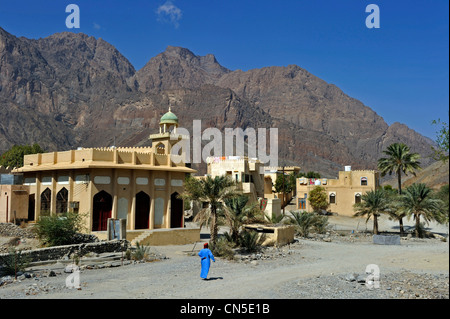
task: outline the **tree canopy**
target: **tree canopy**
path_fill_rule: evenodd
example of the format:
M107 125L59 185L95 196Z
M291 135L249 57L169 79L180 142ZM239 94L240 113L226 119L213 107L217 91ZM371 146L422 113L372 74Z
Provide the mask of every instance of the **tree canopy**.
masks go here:
M316 186L309 192L308 199L309 201L311 206L315 212L318 212L322 210L326 210L327 209L329 205L328 201L328 197L324 187L320 186Z
M0 157L0 165L4 167L16 167L18 168L24 165L23 159L24 161L24 155L35 154L40 153L44 153L44 150L36 143L32 145L15 145L10 149L4 153Z
M388 157L379 158L378 163L378 168L381 172L381 176L385 176L387 174L391 175L393 173L397 174L398 184L398 191L400 195L402 191L402 186L401 177L402 173L406 175L409 173L415 174L415 170L420 168L420 162L417 160L421 157L418 153L414 153L410 152L410 147L402 143L394 143L386 147L388 148L382 152Z
M436 141L437 145L437 148L432 147L432 148L434 152L434 157L436 160L440 160L444 162L447 162L449 158L449 124L445 122L442 122L440 119L436 121L433 121L433 124L437 125L441 125L441 127L437 133Z

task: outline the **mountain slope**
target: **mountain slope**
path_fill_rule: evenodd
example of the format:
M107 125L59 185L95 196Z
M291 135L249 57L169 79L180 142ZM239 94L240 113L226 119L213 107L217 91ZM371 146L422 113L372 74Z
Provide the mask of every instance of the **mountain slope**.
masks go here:
M197 56L188 49L170 46L163 52L154 57L141 69L136 71L128 60L107 42L79 33L62 32L42 39L34 40L16 37L0 28L0 152L16 144L38 142L48 150L63 150L77 147L109 146L114 143L118 146L149 145L148 135L158 130L158 121L170 105L180 120L180 125L191 131L193 120L202 120L202 128L215 127L222 131L226 128L278 128L279 138L278 152L280 164L299 165L305 170L314 170L331 177L345 165L352 165L354 169L374 168L382 150L393 142L401 141L411 146L412 150L423 155L423 166L431 162L426 156L430 151L431 141L400 123L389 125L369 107L347 95L334 85L329 84L297 66L269 67L247 71L232 71L220 65L213 55Z

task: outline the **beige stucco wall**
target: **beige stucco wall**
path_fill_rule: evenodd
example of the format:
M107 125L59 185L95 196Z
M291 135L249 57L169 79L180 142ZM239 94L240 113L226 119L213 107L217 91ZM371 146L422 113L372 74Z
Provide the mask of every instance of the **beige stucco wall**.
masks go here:
M144 231L138 235L144 238L138 241L140 245L152 246L175 245L180 245L193 244L200 241L200 228L183 228L179 229L161 229ZM138 238L137 237L136 234L128 233L127 231L127 240L132 241Z
M0 185L0 222L4 223L7 222L13 222L15 217L17 221L28 218L28 187L20 185Z
M280 246L288 244L294 242L295 229L293 225L277 226L253 225L244 225L245 228L251 230L258 231L260 235L260 240L262 240L262 246ZM265 230L265 232L261 232L260 230Z
M184 191L184 179L185 173L181 172L155 171L124 169L100 168L95 169L73 170L66 170L34 173L30 172L24 173L24 178L32 178L36 176L36 183L29 186L29 190L30 194L39 194L36 196L35 213L37 218L40 212L40 195L48 187L51 191L52 207L51 211L55 213L56 205L56 198L57 194L62 188L66 188L69 193L69 202L79 202L79 207L78 212L84 214L90 214L93 210L93 200L95 195L101 191L105 191L112 196L112 207L111 218L119 218L119 205L122 210L126 206L127 229L134 229L135 219L134 213L135 205L135 195L142 191L150 197L150 229L157 228L170 228L170 195L176 192L180 194ZM163 199L163 224L155 224L154 220L155 199ZM88 182L75 182L75 177L81 175L89 176ZM69 176L69 182L62 184L57 182L59 176ZM86 229L92 229L92 215L85 222ZM109 183L96 183L96 180L99 178L109 177ZM51 182L48 186L42 183L43 178L51 178ZM147 179L147 185L141 185L137 182ZM154 181L158 179L158 183ZM162 181L164 185L160 185Z
M354 212L353 206L356 201L356 195L358 194L362 195L368 191L376 189L379 185L379 173L372 170L358 170L356 171L340 171L338 179L318 179L321 181L320 185L324 188L327 193L328 199L330 202L330 195L335 194L336 203L331 203L326 211L344 216L353 216ZM297 181L297 209L301 209L299 201L305 197L316 185L309 185L309 179L307 185L304 184L305 179L300 177ZM306 199L306 211L310 212L313 211L308 199ZM367 185L361 185L361 178L367 178Z

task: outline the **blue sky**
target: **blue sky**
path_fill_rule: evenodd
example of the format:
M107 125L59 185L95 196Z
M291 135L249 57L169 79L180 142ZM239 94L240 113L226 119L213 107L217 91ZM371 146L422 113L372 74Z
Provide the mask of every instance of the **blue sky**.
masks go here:
M152 57L163 51L169 45L186 47L198 55L213 54L223 66L233 70L246 70L268 66L284 66L296 64L328 82L336 85L349 95L361 101L382 116L388 124L398 121L433 139L438 128L430 123L439 118L448 121L449 95L449 4L447 0L410 1L390 0L306 0L269 0L250 1L244 0L136 0L126 1L74 0L10 1L0 0L0 26L14 35L35 38L45 37L57 32L82 32L97 38L101 37L116 47L138 70ZM65 7L72 3L80 7L80 29L68 29L65 24L66 16ZM380 29L370 29L366 27L366 6L372 3L378 5L380 12Z

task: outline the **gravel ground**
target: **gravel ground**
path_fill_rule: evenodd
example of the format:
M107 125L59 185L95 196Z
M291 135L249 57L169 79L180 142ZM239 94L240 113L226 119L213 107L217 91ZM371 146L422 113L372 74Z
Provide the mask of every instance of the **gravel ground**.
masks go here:
M101 269L81 269L81 289L70 289L65 286L65 280L69 274L64 272L64 264L36 267L28 271L33 277L19 280L6 282L0 287L0 299L117 299L168 299L172 298L181 299L411 299L449 299L449 242L436 239L402 239L401 245L373 245L371 236L359 232L344 236L332 231L329 236L306 239L297 238L294 244L280 248L267 248L258 254L239 256L233 261L217 258L209 273L210 280L205 281L200 279L200 262L196 254L202 245L162 246L150 248L156 255L166 257L153 262L141 263L132 263L121 266L121 262L116 262L114 266ZM370 289L365 285L366 267L370 264L376 264L380 271L379 288ZM54 276L48 276L51 269Z

